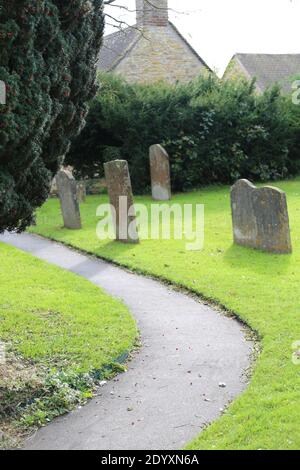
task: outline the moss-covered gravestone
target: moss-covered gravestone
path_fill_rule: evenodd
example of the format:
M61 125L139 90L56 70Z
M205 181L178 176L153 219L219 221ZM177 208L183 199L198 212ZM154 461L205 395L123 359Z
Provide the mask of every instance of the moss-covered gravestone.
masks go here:
M64 223L64 227L70 229L81 229L81 221L80 214L79 205L77 197L77 184L71 172L67 170L63 169L57 173L56 178L56 182L61 208Z
M284 254L292 252L288 212L286 197L284 192L274 187L268 186L257 188L247 180L238 180L231 190L231 201L233 225L234 241L236 244L274 253Z

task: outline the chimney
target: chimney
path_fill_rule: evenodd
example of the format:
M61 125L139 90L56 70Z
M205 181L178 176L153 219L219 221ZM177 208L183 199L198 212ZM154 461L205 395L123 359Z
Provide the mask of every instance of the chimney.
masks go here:
M137 20L137 26L157 26L166 27L168 24L168 0L136 0Z

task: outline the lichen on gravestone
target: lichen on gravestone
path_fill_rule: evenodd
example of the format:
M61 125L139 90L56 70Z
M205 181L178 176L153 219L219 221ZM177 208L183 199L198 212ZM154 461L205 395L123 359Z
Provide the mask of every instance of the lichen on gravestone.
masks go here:
M268 186L257 188L247 180L241 179L235 183L231 189L231 203L234 241L236 244L262 250L268 252L282 254L287 254L292 252L288 211L285 192L275 187Z

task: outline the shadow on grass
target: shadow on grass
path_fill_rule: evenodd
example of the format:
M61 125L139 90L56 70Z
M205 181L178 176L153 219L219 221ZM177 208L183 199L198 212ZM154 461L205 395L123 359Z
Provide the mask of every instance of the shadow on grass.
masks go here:
M254 272L257 274L263 274L269 276L276 275L276 276L285 274L288 270L292 261L292 254L274 254L232 244L230 248L224 253L224 262L234 269L246 269Z

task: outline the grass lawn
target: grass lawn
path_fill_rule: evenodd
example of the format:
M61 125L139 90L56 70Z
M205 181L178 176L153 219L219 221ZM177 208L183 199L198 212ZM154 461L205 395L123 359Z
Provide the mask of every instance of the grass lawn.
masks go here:
M247 391L229 407L224 416L188 445L189 449L300 449L300 367L292 363L292 344L300 338L300 179L276 184L287 192L294 251L292 255L274 255L232 245L232 238L229 187L211 187L197 192L174 196L172 203L205 203L205 250L198 252L185 251L185 241L143 241L140 245L131 246L109 241L98 241L95 231L97 221L96 208L99 203L106 201L106 196L91 197L81 206L83 229L77 232L61 229L62 221L57 200L49 200L38 213L38 224L32 231L60 241L141 272L151 274L187 288L206 298L214 301L234 312L254 330L258 333L261 340L262 352L257 362L251 383ZM151 199L138 197L135 202L151 203Z
M96 383L120 367L119 363L124 362L128 353L133 347L137 334L136 324L123 304L113 299L85 279L46 263L20 251L1 243L0 248L1 263L0 270L0 340L6 347L6 363L0 362L0 429L9 436L38 425L44 424L54 417L71 409L91 396Z

